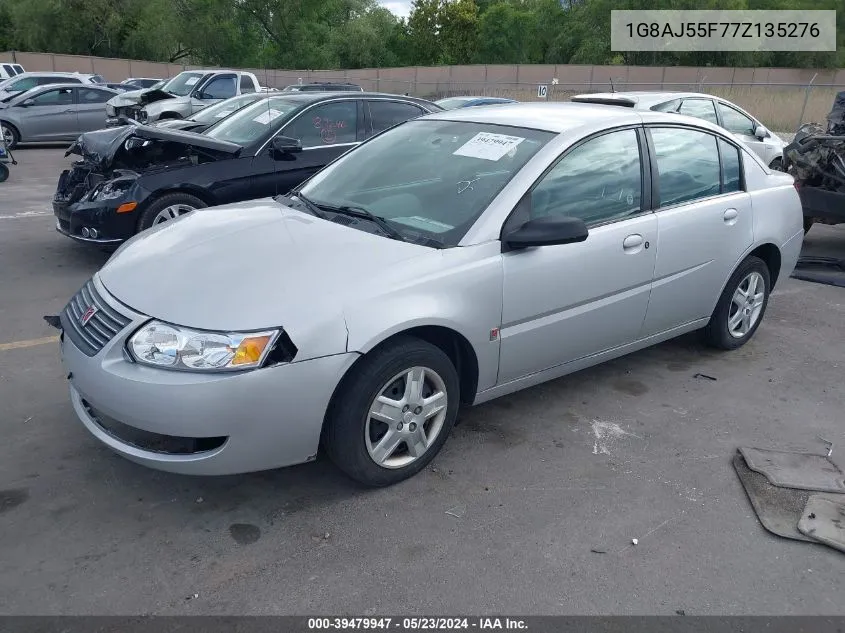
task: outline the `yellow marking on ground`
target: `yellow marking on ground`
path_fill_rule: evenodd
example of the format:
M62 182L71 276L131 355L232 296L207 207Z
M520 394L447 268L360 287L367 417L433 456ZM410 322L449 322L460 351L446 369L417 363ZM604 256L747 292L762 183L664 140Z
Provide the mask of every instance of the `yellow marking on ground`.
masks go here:
M59 339L58 335L40 338L4 343L0 343L0 351L26 348L49 344L57 342Z

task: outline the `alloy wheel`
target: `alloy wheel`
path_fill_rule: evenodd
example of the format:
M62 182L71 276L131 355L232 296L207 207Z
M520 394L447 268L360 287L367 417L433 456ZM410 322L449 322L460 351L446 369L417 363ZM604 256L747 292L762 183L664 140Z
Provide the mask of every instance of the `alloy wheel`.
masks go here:
M761 274L755 271L748 274L739 284L733 295L730 307L728 311L728 330L733 338L744 338L753 328L760 317L765 299L765 282Z
M430 368L415 366L396 375L381 388L369 409L365 426L365 440L367 451L375 463L385 468L394 469L405 467L423 456L442 431L447 413L448 396L444 380L439 374Z
M153 225L159 224L168 221L175 219L180 216L194 210L194 207L186 204L175 204L164 208L157 214L153 220Z

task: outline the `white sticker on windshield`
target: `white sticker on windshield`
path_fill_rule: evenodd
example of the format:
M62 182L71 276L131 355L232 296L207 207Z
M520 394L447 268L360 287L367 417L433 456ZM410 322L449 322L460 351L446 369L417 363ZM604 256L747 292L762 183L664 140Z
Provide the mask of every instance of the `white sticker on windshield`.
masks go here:
M281 116L282 112L274 109L268 109L256 117L254 117L253 121L262 124L268 124L275 119Z
M493 161L498 161L526 139L519 137L486 132L482 132L477 134L453 153L454 155L470 157Z
M199 77L195 76L192 76L187 79L185 83L186 86L191 86L195 84L199 81Z

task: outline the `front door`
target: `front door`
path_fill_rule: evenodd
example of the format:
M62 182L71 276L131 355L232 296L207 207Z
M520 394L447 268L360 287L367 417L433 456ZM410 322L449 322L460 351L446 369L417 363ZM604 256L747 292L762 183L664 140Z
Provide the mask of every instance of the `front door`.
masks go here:
M753 243L753 223L750 196L743 190L738 147L703 130L655 126L649 129L653 145L658 174L656 189L659 200L655 214L657 219L657 260L648 311L643 333L646 337L710 316L727 278L742 255Z
M56 88L46 90L27 100L27 106L22 105L14 106L21 109L21 138L26 141L43 141L66 140L75 136L77 128L77 111L74 103L73 88Z
M269 144L255 155L252 186L254 197L263 197L286 193L307 179L327 164L358 144L362 134L361 100L327 102L304 111L282 128L279 135L299 139L304 149L300 152L277 155Z
M589 237L582 243L539 247L508 252L503 255L504 279L499 384L638 340L648 304L656 253L657 221L649 207L649 182L643 180L644 135L635 127L594 136L567 152L532 189L529 197L506 223L505 231L518 226L528 219L555 214L583 218L589 229Z

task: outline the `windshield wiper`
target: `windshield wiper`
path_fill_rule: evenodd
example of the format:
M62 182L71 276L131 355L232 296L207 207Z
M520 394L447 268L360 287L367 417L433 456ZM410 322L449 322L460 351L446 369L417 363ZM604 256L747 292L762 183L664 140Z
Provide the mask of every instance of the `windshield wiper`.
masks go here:
M322 204L319 206L328 211L354 217L368 220L375 224L391 238L400 241L407 242L408 240L398 231L389 225L383 217L377 216L368 210L362 207L349 205L334 206Z
M321 219L328 219L324 212L323 212L318 205L308 198L297 192L292 192L292 197L299 199L311 214ZM280 195L276 198L290 199L290 197L282 195Z

